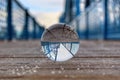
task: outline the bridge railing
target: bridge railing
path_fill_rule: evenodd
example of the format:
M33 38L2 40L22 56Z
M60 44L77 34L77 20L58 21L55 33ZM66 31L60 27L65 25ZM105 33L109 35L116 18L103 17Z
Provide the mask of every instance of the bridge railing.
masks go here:
M29 14L28 10L21 5L17 0L0 0L0 40L12 40L14 39L19 40L23 40L34 39L41 38L41 36L44 30L44 27L38 24L36 20Z
M98 1L93 3L87 8L85 12L81 13L80 16L79 16L73 20L70 24L74 26L74 28L78 33L81 39L120 39L120 12L120 0L100 0Z

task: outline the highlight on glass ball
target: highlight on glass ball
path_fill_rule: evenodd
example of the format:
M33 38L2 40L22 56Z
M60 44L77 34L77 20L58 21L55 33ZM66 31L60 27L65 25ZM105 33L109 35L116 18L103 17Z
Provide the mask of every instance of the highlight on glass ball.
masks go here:
M43 34L41 39L41 43L42 49L44 53L50 60L60 62L66 61L74 57L77 52L78 52L80 44L79 42L79 38L76 32L73 31L75 30L70 29L70 26L63 24L57 24L53 25L49 28L45 30Z

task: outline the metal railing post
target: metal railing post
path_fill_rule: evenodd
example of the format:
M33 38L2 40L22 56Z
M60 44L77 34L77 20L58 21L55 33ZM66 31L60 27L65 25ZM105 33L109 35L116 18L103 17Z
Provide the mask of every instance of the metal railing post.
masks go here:
M28 20L29 16L28 11L27 9L25 12L25 21L24 32L24 36L25 40L28 40L29 38L29 33L28 29L29 25L28 27L29 21Z
M39 26L39 38L41 38L43 33L45 29L45 28L42 27L44 26Z
M8 0L7 11L8 16L7 17L7 37L8 41L12 41L13 36L13 32L12 19L12 0Z
M86 39L89 40L89 12L86 12Z
M36 22L34 18L33 19L34 25L33 23L34 28L33 35L33 39L36 39Z
M80 5L80 0L76 0L75 3L76 1L76 16L80 15L80 8L79 3Z
M108 0L105 0L104 5L105 9L104 13L105 11L105 17L104 30L104 40L108 40L107 39L108 30L107 32L108 28Z

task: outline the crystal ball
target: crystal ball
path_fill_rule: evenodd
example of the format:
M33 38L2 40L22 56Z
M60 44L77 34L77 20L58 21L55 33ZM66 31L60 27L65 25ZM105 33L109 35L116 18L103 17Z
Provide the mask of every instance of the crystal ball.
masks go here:
M78 52L80 44L79 39L79 38L76 32L70 28L70 26L63 24L57 24L53 25L49 28L45 30L42 36L41 41L42 50L43 52L50 60L54 61L63 62L61 61L66 61L70 59L75 56L76 53Z

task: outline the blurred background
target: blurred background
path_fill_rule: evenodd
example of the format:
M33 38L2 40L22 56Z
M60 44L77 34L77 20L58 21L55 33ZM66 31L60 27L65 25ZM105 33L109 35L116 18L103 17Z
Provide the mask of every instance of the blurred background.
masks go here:
M82 80L120 80L120 41L120 0L0 0L0 80L41 80ZM46 49L47 54L43 54L43 50L42 49L40 40L44 30L48 28L52 25L58 23L64 23L69 24L71 29L78 33L80 40L80 47L78 53L70 60L60 63L56 63L48 59L45 55L49 55L51 57L48 53L55 51L54 55L56 56L55 59L57 60L57 51L58 45L54 47L55 46L47 43L48 47L44 46ZM67 52L68 51L72 54L78 48L74 43L67 44L63 43L65 44L61 47ZM63 36L65 34L65 38L68 37L73 38L68 36L66 32L64 34L62 33ZM64 57L65 51L60 51L64 53L60 54ZM55 34L54 32L51 33Z
M79 35L80 39L93 40L120 40L120 0L66 0L66 3L64 12L60 18L60 22L64 22L72 26L70 27L73 28Z
M52 25L59 22L59 17L63 11L64 9L64 0L58 0L60 1L54 0L49 0L51 1L45 0L33 0L35 1L31 0L20 0L20 1L24 6L25 4L25 7L29 9L31 14L36 18L36 20L47 28Z
M40 39L42 34L44 30L53 24L58 23L65 23L71 25L71 28L77 32L80 38L80 39L93 40L120 40L120 0L49 0L51 1L45 0L0 0L0 40L10 40L8 41L15 40L21 40L36 39Z

